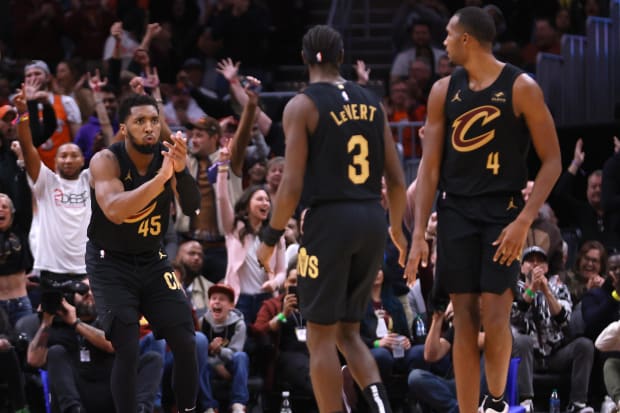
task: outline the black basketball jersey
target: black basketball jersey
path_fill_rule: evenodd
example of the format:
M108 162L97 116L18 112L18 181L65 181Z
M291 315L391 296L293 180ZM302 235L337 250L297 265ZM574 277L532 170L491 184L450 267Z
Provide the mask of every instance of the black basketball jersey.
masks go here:
M384 168L384 117L379 100L373 93L351 82L334 84L330 83L312 83L303 91L315 104L319 113L319 120L315 131L308 139L308 156L302 203L309 206L324 202L380 199L381 179Z
M517 77L524 72L510 64L506 64L496 81L488 87L480 91L470 91L467 71L462 68L457 68L451 76L445 103L446 130L440 179L440 189L450 194L464 196L518 192L525 186L527 178L526 158L529 145L529 133L523 117L515 117L512 99L513 85Z
M91 194L92 215L88 230L88 237L97 247L106 250L132 254L154 253L159 250L162 245L161 241L167 229L170 211L170 206L173 199L173 193L169 180L165 185L163 191L136 214L125 219L123 223L118 225L108 220L98 204L92 187ZM120 169L120 179L124 186L125 191L133 190L153 178L162 166L163 158L160 152L166 148L160 143L154 153L154 157L145 175L140 175L126 152L124 142L118 142L108 148L117 158Z

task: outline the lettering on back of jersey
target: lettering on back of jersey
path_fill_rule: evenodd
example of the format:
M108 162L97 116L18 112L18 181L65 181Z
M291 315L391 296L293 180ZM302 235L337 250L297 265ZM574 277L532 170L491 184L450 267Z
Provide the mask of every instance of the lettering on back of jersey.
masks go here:
M330 111L330 115L338 127L346 122L351 120L355 120L357 121L361 120L366 121L373 122L377 107L375 106L364 104L342 104L342 110L338 112Z
M485 145L495 138L495 129L491 127L490 123L501 115L501 110L494 106L487 105L477 107L459 116L452 124L452 145L455 150L461 152L468 152L473 151ZM476 124L480 127L488 126L488 130L477 136L471 137L467 136L471 128Z

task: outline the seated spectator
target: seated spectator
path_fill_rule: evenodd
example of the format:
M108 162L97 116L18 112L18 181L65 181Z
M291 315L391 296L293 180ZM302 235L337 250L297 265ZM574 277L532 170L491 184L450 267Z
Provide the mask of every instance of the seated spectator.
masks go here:
M408 375L408 387L414 401L418 403L423 412L431 411L435 412L458 413L459 411L456 393L456 385L452 370L438 374L425 369L415 368ZM432 320L424 346L424 360L428 363L434 363L450 358L454 340L454 329L452 323L452 310L433 312ZM484 340L484 333L479 333L478 343L482 351ZM484 374L481 374L481 394L486 393L484 382Z
M561 51L560 36L551 18L547 17L537 17L534 22L534 30L531 42L521 49L521 56L525 70L534 73L536 68L536 58L537 54L542 52L560 55Z
M201 244L197 241L189 240L180 245L179 250L177 254L176 261L183 266L185 275L181 281L190 300L192 306L196 313L196 315L199 319L207 310L208 306L208 289L214 284L202 275L203 265L203 252Z
M426 114L426 106L422 103L422 96L419 88L412 88L404 79L391 82L390 91L386 104L388 119L391 122L410 121L408 122L424 121ZM394 138L402 144L403 154L406 159L410 159L414 156L418 157L421 156L422 147L418 134L418 128L407 127L403 128L392 127L392 131Z
M447 54L442 54L444 55L441 55L438 61L437 71L436 71L439 78L445 77L451 75L455 67L453 63L451 62L449 56L448 58Z
M234 308L234 302L235 294L232 288L224 284L215 284L209 290L209 308L201 320L201 330L209 340L209 357L208 361L212 378L219 378L231 382L231 389L230 400L232 413L245 413L245 408L249 399L249 394L247 385L249 370L249 357L243 350L246 339L246 326L241 312Z
M566 283L570 292L573 305L577 305L586 291L595 287L601 287L605 280L607 258L607 254L605 249L601 243L597 241L586 241L579 250L576 262L576 271L567 274Z
M382 288L384 277L383 270L379 270L372 287L371 294L371 301L368 305L365 315L360 324L360 335L362 339L368 346L377 364L383 383L391 383L392 373L407 373L414 368L420 368L431 369L424 361L423 352L423 345L413 346L410 337L409 329L402 305L390 288Z
M432 86L437 79L437 75L433 70L431 63L430 57L420 54L411 63L406 81L410 88L415 90L419 90L418 94L419 98L417 100L422 104L426 104Z
M276 351L275 378L277 383L287 385L295 394L299 393L306 396L312 396L312 386L309 374L309 354L306 342L305 330L306 320L302 317L298 307L298 298L295 288L297 284L297 272L296 268L297 260L295 259L288 268L288 275L284 285L284 292L278 296L263 302L252 328L258 335L270 335Z
M410 33L413 47L400 52L396 57L392 65L390 76L391 81L405 78L409 76L409 72L411 65L422 52L426 52L428 48L431 52L430 61L431 73L435 73L435 70L438 66L438 61L441 55L445 53L443 50L431 46L431 29L429 23L423 20L416 20L411 24Z
M18 353L16 347L18 339L12 326L9 321L7 313L0 306L0 366L3 366L0 370L0 383L7 383L9 410L18 413L29 413L24 386L24 379L22 374L21 361Z
M589 288L584 294L581 300L581 312L583 317L584 335L593 340L600 334L605 327L618 319L620 308L620 253L616 252L608 257L608 272L603 284L599 287Z
M604 364L603 370L604 374L604 382L608 394L616 405L618 410L620 410L620 358L616 356L607 358ZM607 326L601 333L596 340L595 345L598 350L602 352L620 352L620 321L614 321Z
M63 298L56 314L43 311L40 327L28 347L28 363L34 367L42 367L47 364L48 376L52 397L58 404L61 412L111 412L116 410L112 402L111 385L124 385L120 383L111 383L111 374L114 357L114 349L111 342L107 340L101 326L103 322L96 317L94 296L90 290L89 281L85 279L70 299L75 305ZM153 403L161 377L162 361L158 354L151 352L141 355L138 367L137 394L138 412L152 412Z
M288 222L285 228L284 236L286 248L286 254L285 252L287 267L293 262L296 262L298 252L300 245L299 246L300 234L300 224L295 217L291 217ZM302 210L302 216L304 213Z
M532 400L534 396L533 381L534 370L557 372L570 370L571 380L571 388L568 412L593 413L593 409L586 405L588 398L588 386L594 358L594 347L592 341L584 337L579 337L571 341L565 335L563 330L567 325L572 309L571 297L567 286L561 282L558 275L548 274L547 252L539 246L533 245L523 250L521 269L521 277L518 282L511 317L514 337L513 354L521 359L518 374L518 381L521 404L532 410Z

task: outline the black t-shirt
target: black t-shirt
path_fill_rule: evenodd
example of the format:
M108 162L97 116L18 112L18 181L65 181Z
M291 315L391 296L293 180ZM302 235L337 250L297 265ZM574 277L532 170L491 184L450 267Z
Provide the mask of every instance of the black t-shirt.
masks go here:
M63 322L55 320L50 330L50 334L48 342L48 348L54 345L61 345L65 347L70 356L72 364L82 379L94 382L95 381L109 380L114 359L114 354L103 351L92 344L77 332L70 326ZM89 324L100 329L100 324L98 319ZM79 356L82 350L82 358Z

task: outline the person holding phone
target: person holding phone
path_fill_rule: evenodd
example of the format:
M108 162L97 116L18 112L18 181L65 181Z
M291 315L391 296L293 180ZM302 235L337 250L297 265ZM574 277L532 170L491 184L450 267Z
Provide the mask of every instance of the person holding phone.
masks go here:
M304 395L312 395L312 387L309 375L309 354L306 342L306 321L299 311L299 299L297 293L297 260L293 259L289 264L282 294L278 296L263 302L252 329L257 334L270 337L277 350L276 359L276 380L280 383L286 383L298 393Z

